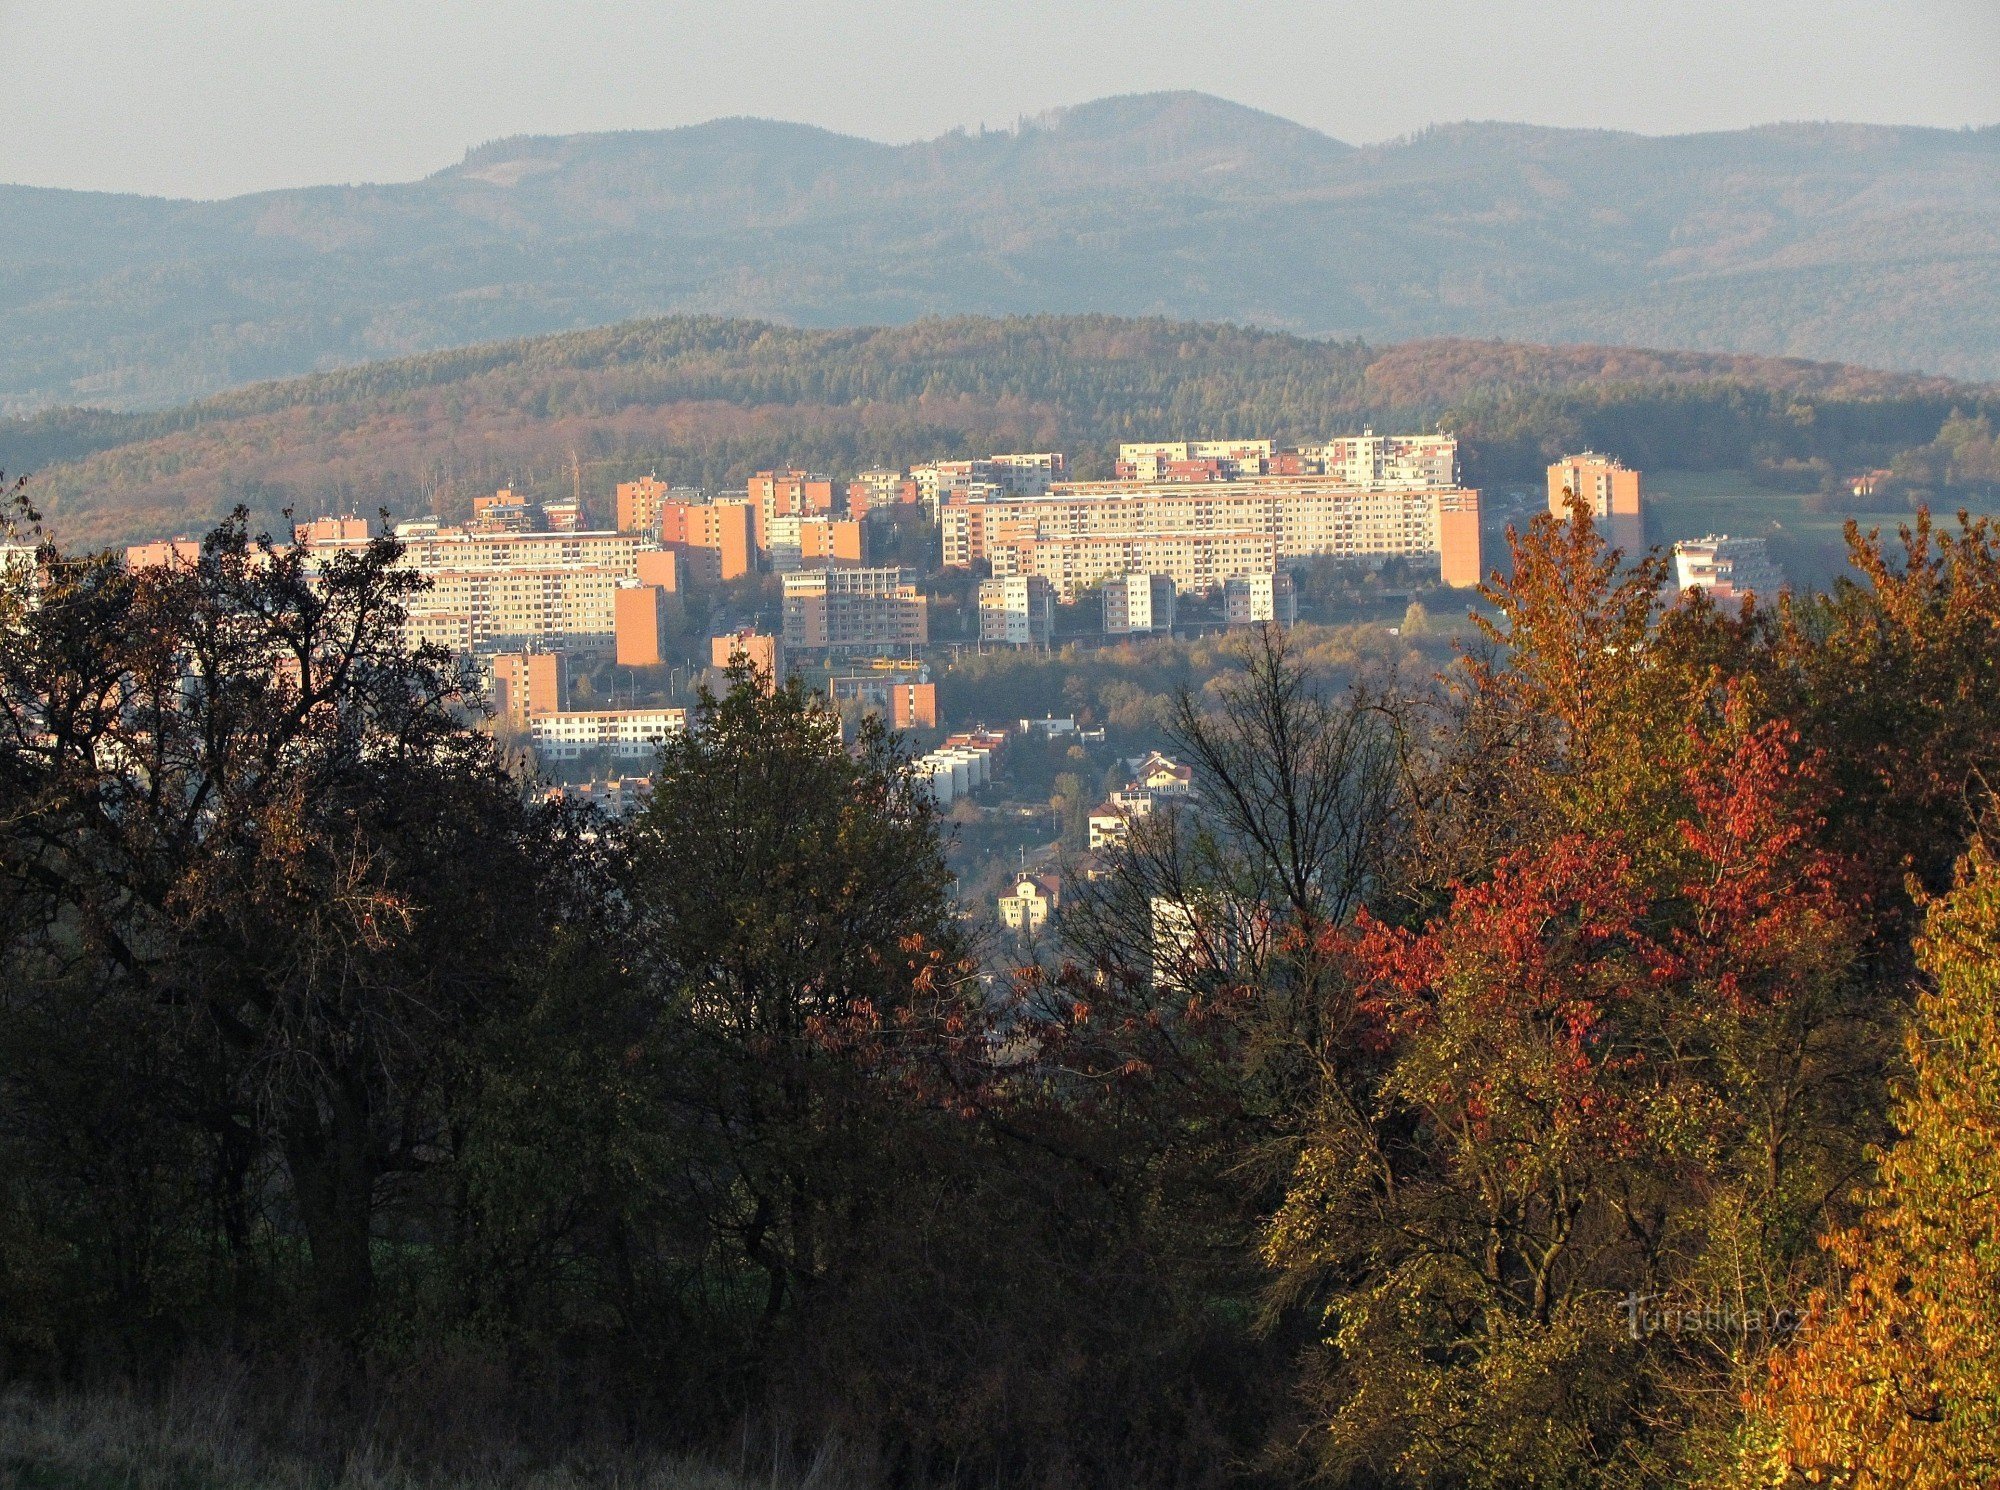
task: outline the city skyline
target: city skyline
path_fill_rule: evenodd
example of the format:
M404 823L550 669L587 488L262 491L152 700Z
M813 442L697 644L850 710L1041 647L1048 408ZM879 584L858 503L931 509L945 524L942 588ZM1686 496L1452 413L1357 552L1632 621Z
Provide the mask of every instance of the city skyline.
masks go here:
M4 1L0 29L12 104L0 143L0 182L210 199L286 186L414 179L449 166L478 143L513 135L670 128L741 115L783 119L892 143L999 126L1112 94L1197 88L1362 145L1467 118L1675 135L1805 118L1963 128L2000 121L2000 16L1976 0L1933 0L1900 9L1781 0L1749 16L1716 0L1489 7L1451 0L1380 10L1260 0L1232 14L1236 49L1215 50L1212 11L1186 2L1073 7L1049 0L982 15L909 4L594 5L561 13L530 0L409 10L372 0L270 9L227 0L171 8L154 0L94 0L60 9ZM1619 76L1614 89L1574 87L1549 69L1554 56ZM1257 66L1257 56L1280 37L1284 56L1322 59L1303 68ZM1410 87L1409 68L1350 63L1399 56L1420 67L1426 87ZM976 101L950 80L977 71ZM86 102L92 128L72 126Z

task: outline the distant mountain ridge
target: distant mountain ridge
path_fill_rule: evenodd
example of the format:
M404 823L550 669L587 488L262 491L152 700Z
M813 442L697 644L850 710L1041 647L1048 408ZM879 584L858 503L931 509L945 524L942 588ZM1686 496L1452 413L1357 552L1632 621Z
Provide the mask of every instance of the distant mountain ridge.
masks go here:
M1377 342L1443 334L1654 345L1818 358L1971 377L2000 377L2000 132L1806 124L1667 138L1503 124L1442 125L1392 143L1356 148L1292 122L1193 92L1103 99L1000 130L890 146L799 124L735 118L672 130L494 140L419 182L274 191L212 203L0 186L0 413L71 404L142 408L315 369L667 313L763 316L807 327L902 322L930 315L1100 312L1218 320Z

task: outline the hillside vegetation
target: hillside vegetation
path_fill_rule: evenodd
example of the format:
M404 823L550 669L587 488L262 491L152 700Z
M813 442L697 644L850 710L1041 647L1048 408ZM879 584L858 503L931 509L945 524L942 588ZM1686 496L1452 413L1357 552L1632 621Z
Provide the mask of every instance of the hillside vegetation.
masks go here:
M1439 335L1658 344L1848 360L1976 377L2000 376L2000 133L1806 124L1674 138L1469 122L1358 150L1291 122L1193 92L1104 99L1004 130L889 146L796 125L741 118L664 131L498 140L420 182L275 191L212 203L0 186L0 413L74 404L156 408L253 381L406 354L678 312L767 317L807 326L901 323L932 315L1100 312L1227 320L1311 334L1390 340Z
M1480 647L1263 627L1209 640L1151 723L1193 780L1085 866L1068 858L1055 920L1010 954L963 917L949 821L878 718L853 728L798 673L770 688L745 664L658 748L645 805L621 821L538 789L443 654L400 642L412 575L388 538L320 564L219 527L196 564L138 567L72 554L0 582L0 1483L44 1490L738 1490L750 1483L830 1490L1928 1490L1993 1485L2000 1460L2000 883L1990 791L2000 760L2000 523L1914 520L1896 541L1853 533L1845 578L1775 609L1662 603L1663 559L1626 564L1588 523L1537 515L1484 595ZM1053 795L1086 803L1086 750L1014 743L1010 776L1057 765Z
M248 388L169 412L122 414L68 410L0 423L0 470L33 472L34 499L68 543L120 542L200 527L240 502L268 522L285 510L448 511L505 481L550 496L581 484L587 501L605 502L614 481L646 471L713 487L737 484L758 467L789 461L835 472L989 449L1067 449L1082 474L1105 474L1115 441L1214 433L1307 440L1362 427L1451 427L1464 437L1470 479L1535 481L1552 452L1592 444L1646 467L1776 469L1796 476L1874 465L1935 440L1952 413L2000 415L1994 388L1822 363L1697 353L1434 340L1381 348L1227 326L1094 317L929 320L906 327L816 331L713 318L668 319L411 358Z

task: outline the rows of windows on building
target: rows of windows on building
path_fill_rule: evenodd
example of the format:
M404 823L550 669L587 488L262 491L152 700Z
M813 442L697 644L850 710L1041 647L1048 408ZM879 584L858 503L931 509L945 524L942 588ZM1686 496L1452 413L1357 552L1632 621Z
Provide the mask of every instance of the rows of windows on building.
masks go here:
M1109 480L1075 481L1061 452L1017 453L864 470L847 482L800 469L758 471L741 491L709 493L648 475L615 484L611 528L588 527L583 496L537 504L509 487L474 499L463 524L423 518L396 524L402 564L430 582L407 607L408 638L482 660L503 703L499 716L555 761L601 754L638 759L686 722L678 708L570 708L565 679L578 666L664 667L674 660L688 592L765 572L779 577L780 615L771 635L745 631L711 639L713 667L744 659L772 683L786 675L788 658L826 664L835 701L858 699L902 729L937 727L934 686L869 669L870 661L915 666L933 640L924 569L879 561L907 522L934 525L937 568L986 570L974 589L977 637L983 646L1049 647L1059 607L1094 597L1105 636L1172 634L1189 597L1200 597L1226 625L1293 624L1299 608L1289 564L1327 554L1368 563L1428 557L1445 584L1474 585L1481 579L1480 492L1461 483L1457 442L1447 434L1379 435L1369 431L1316 445L1282 447L1268 439L1124 443ZM1565 517L1579 501L1616 546L1635 553L1646 544L1642 475L1613 457L1587 452L1554 462L1547 473L1550 512ZM1674 582L1728 601L1784 584L1761 539L1713 535L1674 546ZM369 543L370 523L345 514L298 523L293 538L315 562ZM183 537L128 549L132 565L194 561L200 545ZM33 552L18 544L0 552L0 565L32 566Z
M1287 450L1269 440L1161 442L1120 446L1114 481L1074 482L1060 452L1013 453L863 471L846 483L803 469L758 471L741 491L708 493L647 475L615 485L611 529L585 527L581 498L535 505L509 487L475 500L464 524L422 519L396 525L405 563L432 581L408 613L412 639L480 657L530 647L606 653L625 666L662 666L688 591L768 571L781 579L781 639L796 656L913 655L933 640L922 568L878 562L902 520L920 513L937 526L939 568L982 566L991 573L978 598L978 637L1000 645L1048 645L1055 606L1097 591L1107 635L1171 632L1182 596L1217 598L1233 624L1286 620L1293 609L1286 563L1326 553L1373 561L1431 553L1448 583L1478 579L1478 493L1457 485L1457 442L1443 435L1383 436L1368 434ZM351 516L301 523L296 538L317 553L367 543L368 524Z

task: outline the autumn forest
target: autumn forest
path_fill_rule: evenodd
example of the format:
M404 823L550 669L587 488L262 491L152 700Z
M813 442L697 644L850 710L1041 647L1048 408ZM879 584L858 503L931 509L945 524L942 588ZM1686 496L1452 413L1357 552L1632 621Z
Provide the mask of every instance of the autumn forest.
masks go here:
M848 744L818 698L738 672L663 749L645 810L623 823L540 793L476 721L480 702L450 658L405 648L396 619L414 581L386 538L313 576L239 516L213 529L197 565L143 571L51 545L0 600L0 1371L37 1394L179 1381L177 1402L226 1382L245 1433L306 1465L389 1462L468 1484L541 1469L643 1476L660 1455L782 1481L918 1486L1967 1486L2000 1477L2000 1205L1990 1184L2000 1104L2000 887L1991 792L2000 764L2000 529L1917 514L1899 535L1850 530L1846 576L1773 605L1661 604L1661 560L1609 552L1582 509L1519 530L1470 640L1436 674L1319 671L1270 628L1231 639L1224 682L1173 704L1169 733L1203 807L1152 816L1071 908L1045 957L990 978L954 911L938 813L878 725Z

